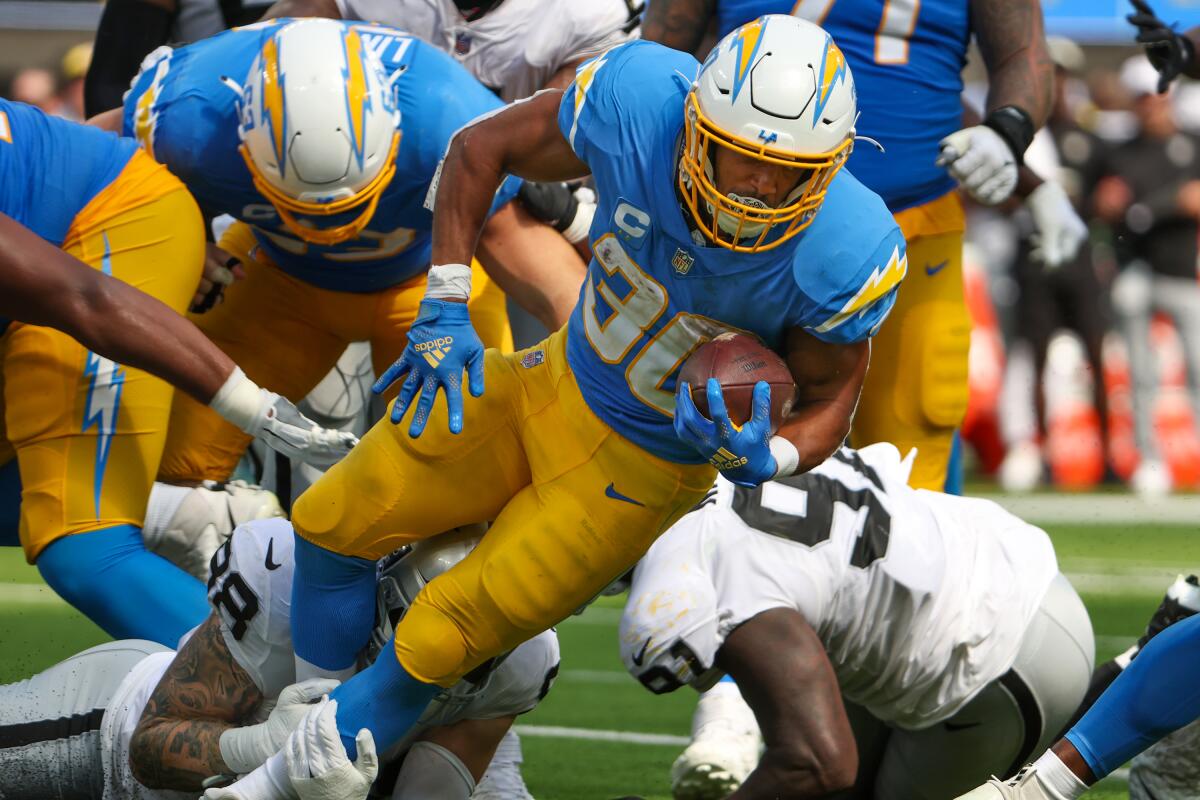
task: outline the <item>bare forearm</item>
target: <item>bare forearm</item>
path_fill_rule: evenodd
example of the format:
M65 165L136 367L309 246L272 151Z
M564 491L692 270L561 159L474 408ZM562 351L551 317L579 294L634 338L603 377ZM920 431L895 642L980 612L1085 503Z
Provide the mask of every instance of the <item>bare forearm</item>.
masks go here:
M434 264L469 263L496 191L505 175L510 173L530 180L545 181L569 180L588 174L587 166L576 158L557 127L557 109L563 93L547 89L527 101L511 105L499 113L465 128L454 137L443 162L435 202L433 231L432 260Z
M739 789L729 796L727 800L775 800L825 797L829 794L829 790L819 770L797 765L791 756L781 753L778 748L768 747L757 766Z
M279 0L267 9L262 19L293 17L321 17L337 19L342 17L334 0Z
M105 275L50 244L10 218L0 215L0 316L32 324L56 328L68 334L93 351L119 363L153 373L206 403L216 394L235 365L193 325L163 303L117 279Z
M846 345L831 345L820 342L801 332L794 331L790 334L787 360L797 387L797 398L791 414L780 427L778 434L789 440L797 449L799 460L796 472L803 473L817 466L833 454L848 436L869 360L870 348L868 342Z
M645 13L642 25L642 38L661 43L675 49L690 53L694 53L701 43L713 12L714 0L655 0Z
M222 758L219 744L221 733L235 726L229 723L211 720L158 720L139 728L139 735L132 740L130 750L131 767L139 783L150 789L165 789L183 791L200 791L204 780L215 775L233 774Z
M1004 106L1016 106L1029 114L1035 129L1040 128L1048 118L1053 100L1054 67L1046 45L1041 7L1037 0L972 0L971 7L974 28L989 76L988 112Z

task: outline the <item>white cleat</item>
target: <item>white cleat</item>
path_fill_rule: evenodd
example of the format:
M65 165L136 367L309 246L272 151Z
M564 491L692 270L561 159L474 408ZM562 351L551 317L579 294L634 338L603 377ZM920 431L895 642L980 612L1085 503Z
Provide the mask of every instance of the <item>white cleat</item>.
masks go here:
M1145 501L1152 502L1163 499L1172 491L1172 480L1169 469L1161 460L1144 460L1138 466L1131 477L1130 484L1137 495Z
M1064 800L1061 796L1042 783L1039 779L1035 768L1031 766L1025 768L1013 778L1005 782L994 778L987 783L956 799L957 800Z
M762 737L752 711L742 698L735 684L723 681L702 695L693 719L692 742L671 766L672 793L675 800L719 800L736 791L758 764L762 747Z
M1015 444L1007 453L999 469L999 483L1006 492L1029 492L1037 487L1043 476L1043 461L1040 447L1035 442L1026 440Z
M258 486L238 480L221 483L208 481L197 487L182 487L156 483L149 501L143 535L147 549L160 555L201 580L207 581L212 554L229 538L235 527L250 520L286 516L275 494Z
M488 767L471 796L471 800L534 800L524 783L521 768L523 758L518 735L510 729L505 735Z

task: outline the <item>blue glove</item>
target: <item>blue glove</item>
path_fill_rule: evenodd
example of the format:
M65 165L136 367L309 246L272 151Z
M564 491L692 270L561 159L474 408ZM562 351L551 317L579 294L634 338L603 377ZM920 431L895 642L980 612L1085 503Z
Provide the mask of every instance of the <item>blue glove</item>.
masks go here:
M752 418L739 429L729 419L719 381L709 377L706 387L709 411L713 416L712 421L701 414L693 402L689 385L681 381L677 388L674 429L678 438L692 446L728 479L736 484L751 488L771 479L778 470L777 462L770 450L770 385L761 380L754 386Z
M410 425L409 436L418 438L424 430L439 388L444 388L449 412L449 430L456 435L463 429L462 373L467 369L471 396L478 397L484 393L484 346L470 323L467 305L463 303L425 299L420 306L419 313L408 334L408 343L400 358L377 380L372 389L375 394L382 393L402 376L407 375L392 409L390 417L392 423L399 423L419 389L420 398Z

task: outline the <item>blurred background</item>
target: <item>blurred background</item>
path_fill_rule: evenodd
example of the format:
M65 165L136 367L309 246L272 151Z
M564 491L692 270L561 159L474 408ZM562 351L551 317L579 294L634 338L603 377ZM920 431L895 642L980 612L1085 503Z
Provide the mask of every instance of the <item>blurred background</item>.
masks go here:
M1090 228L1090 240L1075 262L1049 272L1030 259L1026 240L1031 224L1020 208L971 208L966 253L968 299L975 322L971 356L971 405L963 432L968 482L1022 492L1050 486L1079 490L1129 487L1146 498L1200 489L1200 285L1197 279L1197 238L1200 233L1200 84L1181 82L1167 96L1155 93L1155 75L1133 43L1134 29L1123 19L1130 9L1126 0L1044 0L1043 7L1059 78L1056 112L1026 157L1038 173L1061 182ZM103 3L86 0L0 0L0 93L72 119L83 118L83 84ZM1200 0L1156 0L1158 16L1184 29L1200 23ZM983 90L978 57L966 66L967 98L981 105Z

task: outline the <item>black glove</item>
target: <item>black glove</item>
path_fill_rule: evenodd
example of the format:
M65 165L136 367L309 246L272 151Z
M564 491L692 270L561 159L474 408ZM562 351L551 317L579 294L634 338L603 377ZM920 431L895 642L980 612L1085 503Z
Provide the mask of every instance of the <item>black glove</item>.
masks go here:
M566 231L574 220L579 204L570 187L564 182L540 182L524 181L519 189L518 198L533 217L555 228L560 233Z
M1193 44L1188 37L1179 33L1159 19L1145 0L1130 0L1137 13L1127 15L1126 19L1140 30L1135 40L1143 45L1148 59L1160 75L1157 92L1162 93L1166 91L1171 81L1187 70L1193 62L1195 54Z

